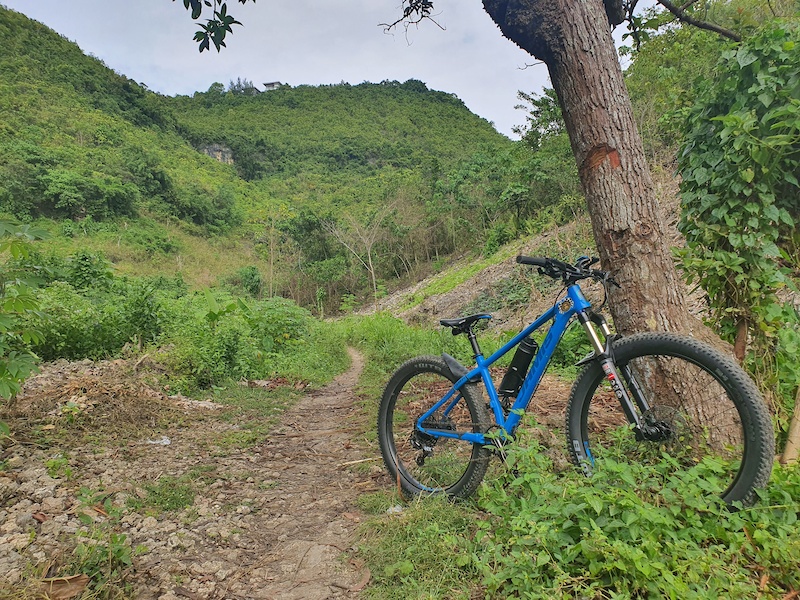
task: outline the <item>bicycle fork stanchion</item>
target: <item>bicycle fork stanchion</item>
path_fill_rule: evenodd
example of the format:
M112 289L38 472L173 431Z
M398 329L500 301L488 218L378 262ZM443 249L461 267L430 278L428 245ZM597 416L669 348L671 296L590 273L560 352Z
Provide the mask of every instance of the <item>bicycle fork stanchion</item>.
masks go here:
M604 318L592 312L580 312L577 316L584 328L592 344L595 354L595 359L599 360L602 369L629 423L633 425L638 441L660 441L668 438L671 434L670 429L663 423L653 421L652 417L647 417L650 410L650 406L645 397L644 392L628 366L621 367L621 374L614 360L611 345L614 339ZM601 341L592 324L597 325L601 330L605 338L605 345ZM628 390L622 384L623 379L627 386ZM644 422L640 415L646 416Z
M599 361L602 369L630 424L634 425L638 435L644 428L638 412L625 388L622 384L613 359L613 354L611 350L611 345L613 338L607 324L603 318L587 311L578 312L577 318L584 328L594 349L595 359ZM637 403L642 411L646 410L647 405L641 390L628 370L626 369L625 381L629 384L636 396ZM598 323L605 338L605 344L603 344L594 328L593 323Z

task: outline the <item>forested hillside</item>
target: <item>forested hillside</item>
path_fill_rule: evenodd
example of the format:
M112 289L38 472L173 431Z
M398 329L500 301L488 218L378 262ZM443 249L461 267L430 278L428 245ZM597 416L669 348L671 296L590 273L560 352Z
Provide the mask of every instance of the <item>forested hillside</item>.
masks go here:
M196 145L221 142L232 148L238 172L247 180L274 175L297 175L301 173L328 174L342 172L373 174L386 167L415 168L434 159L428 170L449 167L478 150L497 151L507 146L507 141L494 130L489 123L470 113L459 99L451 94L429 90L423 82L414 79L401 83L392 80L374 84L291 87L287 85L262 93L250 82L237 80L226 89L220 84L214 84L207 92L177 98L170 102L188 138Z
M216 231L242 220L235 199L251 193L238 180L233 170L195 151L178 133L175 120L162 98L104 66L100 61L83 55L78 47L41 25L11 11L0 9L0 31L7 41L0 62L0 105L3 114L0 136L0 211L22 220L43 217L63 222L65 234L73 231L72 225L89 219L88 231L93 222L135 217L175 218ZM167 238L167 231L146 220L136 232ZM136 233L120 231L120 241L136 246ZM152 250L168 252L171 246L162 239Z
M326 312L337 309L343 296L367 301L397 280L427 273L433 261L469 249L502 243L534 208L523 202L530 185L516 145L468 110L453 94L430 90L420 81L284 87L261 93L245 80L216 85L191 97L165 98L114 72L56 33L16 12L0 8L0 31L8 42L0 59L0 212L13 219L34 220L54 235L47 248L62 258L80 249L101 254L125 274L153 274L168 265L192 285L242 280L241 270L259 274L266 295L283 295ZM209 147L221 149L225 163L210 157ZM564 188L574 192L574 178Z

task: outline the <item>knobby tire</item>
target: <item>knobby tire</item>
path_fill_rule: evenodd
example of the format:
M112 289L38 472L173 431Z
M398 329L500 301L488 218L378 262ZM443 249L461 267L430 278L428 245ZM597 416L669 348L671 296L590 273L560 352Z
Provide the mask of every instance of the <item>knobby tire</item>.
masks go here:
M389 381L382 396L378 418L378 439L383 459L393 481L398 481L403 496L412 497L424 494L446 494L455 498L466 498L475 492L486 472L491 452L481 445L455 439L422 437L415 433L415 422L442 397L457 379L440 356L422 356L410 360L400 367ZM490 422L482 396L475 384L467 384L461 390L461 397L447 416L440 408L426 422L426 428L485 433ZM428 445L429 453L419 447Z
M769 478L774 458L775 441L770 415L755 384L736 363L714 348L689 337L663 333L644 333L623 338L612 345L612 355L618 371L622 373L626 367L643 390L650 407L648 414L641 416L656 427L660 434L649 440L638 439L628 423L598 361L594 361L585 367L572 388L566 415L568 451L573 461L590 475L596 462L609 455L616 460L658 465L672 464L673 471L687 471L699 467L696 474L727 503L752 504L756 497L756 489L765 485ZM670 482L670 473L663 473L649 482L651 486L671 486L678 493L675 482ZM630 382L625 382L626 389L630 390Z

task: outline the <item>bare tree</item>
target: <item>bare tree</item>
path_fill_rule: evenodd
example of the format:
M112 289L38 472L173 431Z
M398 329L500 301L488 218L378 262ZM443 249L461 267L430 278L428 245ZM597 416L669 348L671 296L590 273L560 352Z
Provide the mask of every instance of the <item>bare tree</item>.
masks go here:
M346 215L344 224L333 222L326 222L322 225L332 235L349 251L368 272L373 292L373 302L377 305L378 294L377 275L375 263L375 248L383 234L383 221L394 209L394 203L387 203L364 224L350 214Z

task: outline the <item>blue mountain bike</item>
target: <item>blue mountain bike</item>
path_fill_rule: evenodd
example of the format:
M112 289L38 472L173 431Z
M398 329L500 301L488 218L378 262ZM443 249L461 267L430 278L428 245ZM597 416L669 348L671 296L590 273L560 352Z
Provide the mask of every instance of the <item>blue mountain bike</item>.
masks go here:
M468 369L450 355L414 357L395 372L383 393L378 419L378 434L382 457L391 476L406 496L440 493L464 499L474 493L487 471L489 459L513 439L523 413L528 406L567 327L575 318L585 330L594 352L577 363L583 367L572 388L566 410L567 451L571 458L588 476L604 455L642 463L670 461L676 469L688 469L705 462L708 487L728 502L753 503L756 489L766 484L771 473L775 442L770 416L756 386L736 363L710 346L689 337L667 333L645 333L622 337L612 333L603 316L593 311L578 282L589 279L601 282L607 295L609 285L617 285L607 272L591 268L598 260L582 257L573 265L554 259L518 256L516 262L537 267L540 274L562 281L565 288L551 308L489 357L483 358L474 326L491 315L479 314L439 321L455 335L465 334L471 345L476 366ZM517 348L499 387L493 383L489 368L513 348ZM539 348L531 334L549 323L549 328Z

